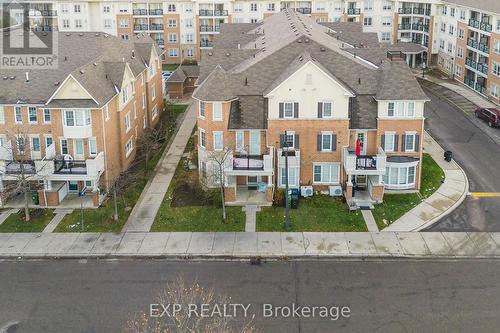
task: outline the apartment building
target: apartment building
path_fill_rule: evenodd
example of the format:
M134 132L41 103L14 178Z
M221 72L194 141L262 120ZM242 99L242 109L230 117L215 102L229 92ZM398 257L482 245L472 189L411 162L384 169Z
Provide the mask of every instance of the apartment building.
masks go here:
M77 33L57 32L59 61L57 68L28 70L1 68L0 73L0 145L0 204L5 204L11 194L6 191L12 183L18 181L20 172L28 174L34 189L38 189L41 205L56 206L85 187L92 205L98 206L116 177L129 166L136 154L136 141L145 128L153 126L158 122L162 108L161 63L161 51L149 36L138 35L126 40L103 33L83 32ZM22 33L17 30L10 30L9 34Z
M284 151L288 150L288 183L291 188L309 187L317 191L340 190L350 202L360 205L382 202L385 191L418 190L420 186L424 103L428 100L404 60L406 56L400 51L384 50L383 58L372 61L348 52L343 42L331 34L329 28L316 22L315 18L290 10L284 10L257 23L230 24L221 26L220 35L215 38L213 50L202 51L199 85L192 95L198 102L198 150L200 177L209 186L220 177L213 159L220 151L230 151L224 170L225 196L228 203L243 204L249 199L270 203L277 188L284 188L287 182Z

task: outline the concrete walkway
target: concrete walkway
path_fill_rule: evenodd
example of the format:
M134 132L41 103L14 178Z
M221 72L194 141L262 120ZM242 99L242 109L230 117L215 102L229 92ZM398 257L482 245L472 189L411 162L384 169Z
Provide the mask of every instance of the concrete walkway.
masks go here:
M51 221L49 223L44 229L42 232L45 233L49 233L53 232L56 228L57 226L67 214L73 213L73 209L61 209L59 208L54 210L55 215Z
M256 230L256 212L260 211L260 208L256 205L247 205L242 208L246 215L245 231L248 232L255 232Z
M0 258L52 258L56 257L67 258L82 258L103 257L112 258L129 257L214 259L229 258L239 259L255 257L272 258L356 258L379 257L448 258L467 257L476 258L481 257L500 258L500 233L430 232L417 233L413 232L402 232L322 233L302 232L294 233L265 232L193 233L186 232L158 233L128 232L119 234L109 233L0 233Z
M382 231L418 231L428 227L450 213L464 201L469 191L469 183L466 174L457 163L453 160L449 162L444 161L444 151L438 143L425 131L424 138L424 152L429 154L443 170L445 175L445 180L436 192L424 200L417 206L408 212L399 219L387 227Z
M136 231L145 232L149 231L154 221L156 215L171 182L178 164L184 152L187 143L191 135L196 122L196 111L195 103L192 103L187 110L183 121L168 151L162 157L155 170L155 174L145 187L137 203L131 213L122 231Z
M1 213L0 216L0 225L12 214L16 213L19 209L7 209Z
M379 232L379 230L374 218L373 214L372 214L371 210L364 210L364 208L361 212L367 226L368 231L371 232Z

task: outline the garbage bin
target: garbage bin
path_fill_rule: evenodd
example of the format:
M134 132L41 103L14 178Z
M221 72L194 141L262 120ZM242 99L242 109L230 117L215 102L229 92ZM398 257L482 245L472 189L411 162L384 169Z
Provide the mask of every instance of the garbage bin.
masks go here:
M445 161L450 162L451 162L453 154L452 155L452 151L445 151L444 153L444 157Z
M299 194L299 190L297 189L292 189L291 192L291 199L290 203L291 203L290 207L294 209L297 209L298 207Z
M35 192L32 192L31 196L32 200L32 202L34 205L38 205L39 203L39 196L37 191L33 191Z

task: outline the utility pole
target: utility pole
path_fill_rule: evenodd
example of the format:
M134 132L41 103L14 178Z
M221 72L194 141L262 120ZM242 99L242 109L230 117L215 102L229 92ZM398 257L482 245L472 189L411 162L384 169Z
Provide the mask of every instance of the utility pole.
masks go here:
M290 229L289 208L290 205L289 200L289 185L288 158L288 146L287 135L287 131L285 130L284 140L283 144L285 161L285 176L286 180L285 187L286 190L285 195L285 229L288 230Z

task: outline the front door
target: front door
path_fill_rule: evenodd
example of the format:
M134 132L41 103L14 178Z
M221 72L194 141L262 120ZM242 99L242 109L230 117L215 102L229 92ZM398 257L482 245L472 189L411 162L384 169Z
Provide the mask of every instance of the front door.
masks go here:
M355 179L357 190L366 190L367 186L367 176L365 175L357 175L356 174Z
M366 142L367 136L366 131L358 131L357 133L357 137L356 137L359 142L361 150L361 155L366 155L367 140Z
M247 176L247 186L249 190L252 190L257 189L257 185L260 180L260 176Z
M78 182L76 181L68 181L68 188L69 192L78 192Z
M249 155L260 155L260 131L250 131L250 140Z

